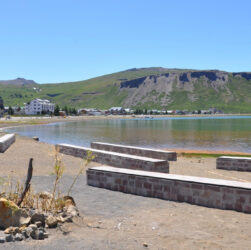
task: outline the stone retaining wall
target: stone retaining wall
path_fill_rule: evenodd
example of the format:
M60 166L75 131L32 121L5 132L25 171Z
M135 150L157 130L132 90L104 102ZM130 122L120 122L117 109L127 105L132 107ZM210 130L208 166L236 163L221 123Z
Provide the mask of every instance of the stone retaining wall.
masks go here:
M0 152L2 153L6 151L10 146L11 144L15 142L15 134L5 134L7 135L2 135L4 136L0 137Z
M91 145L91 147L96 149L110 151L127 154L137 155L140 156L153 158L166 160L167 161L175 161L177 160L177 156L176 152L170 151L158 150L146 148L137 147L121 145L105 143L97 142L92 142Z
M216 164L216 168L219 169L231 170L242 171L246 171L251 172L251 157L232 157L225 156L217 158Z
M174 201L185 202L197 205L222 209L234 210L247 213L251 213L251 183L240 182L187 176L168 174L150 172L109 167L110 166L103 166L92 168L87 170L87 181L88 185L137 195L164 199Z
M132 155L118 153L82 147L66 144L58 144L57 147L59 147L59 152L61 153L70 155L82 158L86 157L88 151L92 151L95 156L94 161L103 164L121 168L133 169L137 169L147 171L151 171L167 173L169 172L169 164L167 161L150 158Z

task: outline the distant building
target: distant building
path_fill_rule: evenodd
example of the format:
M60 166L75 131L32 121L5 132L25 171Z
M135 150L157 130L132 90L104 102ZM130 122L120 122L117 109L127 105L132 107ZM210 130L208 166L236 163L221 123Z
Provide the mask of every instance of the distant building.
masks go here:
M175 113L175 111L173 110L168 110L167 109L166 114L170 115Z
M122 107L113 107L109 109L109 112L114 115L122 115L126 114L125 108L124 110Z
M79 109L78 112L79 115L90 115L91 117L91 115L95 116L102 115L106 112L98 110L94 108L90 109L85 108L83 109Z
M201 114L210 114L210 111L208 110L201 110Z
M50 102L49 100L37 99L35 99L31 101L30 102L25 104L25 114L28 115L33 115L49 113L53 113L55 108L55 104Z
M133 111L129 108L126 108L124 109L127 114L131 114L132 112Z
M65 117L66 116L66 112L64 111L59 111L59 116Z

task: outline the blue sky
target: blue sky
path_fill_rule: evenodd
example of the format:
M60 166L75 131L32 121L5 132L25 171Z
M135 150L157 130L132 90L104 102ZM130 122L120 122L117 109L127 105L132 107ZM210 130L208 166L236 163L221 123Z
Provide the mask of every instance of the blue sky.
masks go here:
M140 67L160 66L170 68L215 69L230 71L251 71L251 0L231 0L178 0L174 1L168 0L17 0L10 1L0 1L0 80L22 77L44 83L75 81L124 70L129 68Z

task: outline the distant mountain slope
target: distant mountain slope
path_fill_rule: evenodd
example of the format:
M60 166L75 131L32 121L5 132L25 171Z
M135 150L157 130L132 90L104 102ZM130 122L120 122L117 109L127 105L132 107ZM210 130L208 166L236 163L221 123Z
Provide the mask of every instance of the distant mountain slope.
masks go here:
M251 73L247 72L233 73L215 70L202 70L153 68L143 68L141 69L132 69L83 81L53 84L18 85L6 84L0 84L0 94L3 98L6 105L20 105L36 97L48 99L61 105L67 105L78 108L81 107L87 107L108 108L112 106L134 107L143 108L186 109L190 110L195 109L205 109L211 107L216 107L225 111L240 112L251 112Z
M0 84L6 84L4 85L9 84L18 86L33 85L38 84L35 81L31 80L27 80L23 78L17 78L13 80L0 80Z

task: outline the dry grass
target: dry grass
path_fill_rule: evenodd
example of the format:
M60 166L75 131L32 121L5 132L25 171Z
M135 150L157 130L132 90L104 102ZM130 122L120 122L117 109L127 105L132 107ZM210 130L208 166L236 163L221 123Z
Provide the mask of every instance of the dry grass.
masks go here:
M47 212L49 211L55 213L61 212L65 204L64 198L65 196L60 189L60 181L63 175L65 168L63 163L61 153L60 155L59 150L56 146L53 153L54 163L52 175L56 176L52 186L52 191L49 193L35 193L31 185L22 202L20 207L27 208L32 208L37 209L41 211ZM10 174L7 178L0 178L0 185L1 189L0 196L17 204L18 201L24 189L24 186L20 180L12 177ZM68 197L78 178L83 172L88 165L95 157L90 150L88 151L87 156L80 167L78 172L68 190L67 195Z

